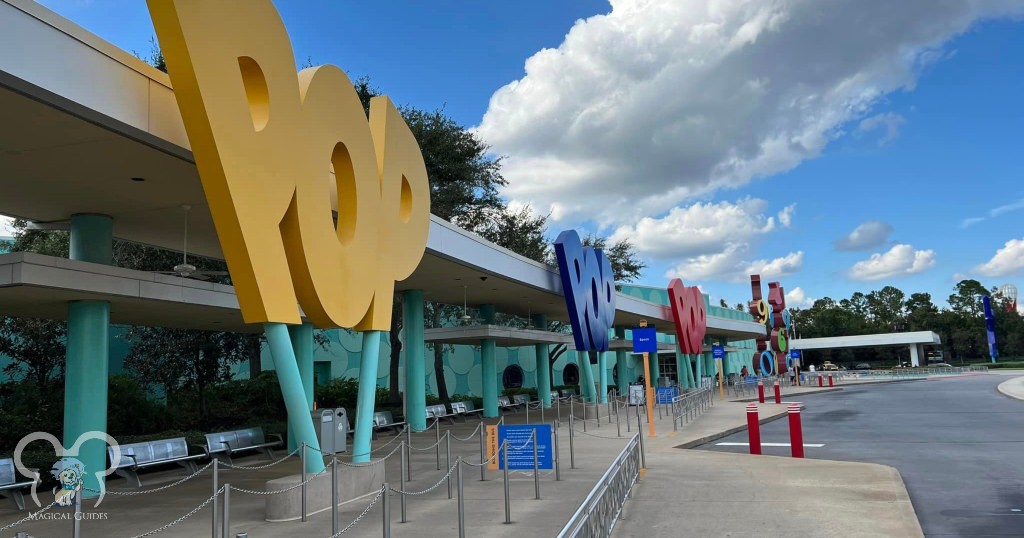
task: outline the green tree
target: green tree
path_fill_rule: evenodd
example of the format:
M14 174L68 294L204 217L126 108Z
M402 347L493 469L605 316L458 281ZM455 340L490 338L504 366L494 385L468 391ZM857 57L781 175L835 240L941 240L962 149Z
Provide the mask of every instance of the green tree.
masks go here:
M41 319L6 317L0 317L0 354L8 356L12 361L2 369L11 379L25 378L31 380L41 387L45 386L52 380L62 378L66 352L65 344L68 325L63 321Z
M872 317L873 329L878 332L890 332L903 330L905 326L904 302L905 298L904 292L893 286L885 286L880 290L869 293L866 298L867 305Z
M977 317L983 315L982 296L989 295L989 292L979 281L971 279L965 279L956 284L954 293L949 296L948 302L952 311L962 316L969 317Z

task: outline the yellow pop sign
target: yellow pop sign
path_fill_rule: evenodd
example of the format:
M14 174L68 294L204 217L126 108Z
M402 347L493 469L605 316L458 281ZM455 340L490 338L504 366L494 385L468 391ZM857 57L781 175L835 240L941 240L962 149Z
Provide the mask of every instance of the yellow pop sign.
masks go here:
M368 120L349 78L339 68L328 65L296 71L292 47L280 16L269 0L147 0L220 241L246 322L299 323L298 302L311 322L320 327L354 327L360 330L389 330L394 282L408 277L421 261L429 230L430 194L423 158L413 135L388 97L373 98ZM332 219L332 197L337 199L337 226Z

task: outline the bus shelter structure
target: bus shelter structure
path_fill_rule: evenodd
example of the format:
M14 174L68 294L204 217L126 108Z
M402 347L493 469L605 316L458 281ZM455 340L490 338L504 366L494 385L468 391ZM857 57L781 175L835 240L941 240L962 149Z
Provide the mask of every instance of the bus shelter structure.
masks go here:
M791 343L792 348L801 350L814 349L832 349L878 347L907 346L910 355L911 366L915 367L920 366L920 359L924 354L924 346L941 346L941 338L937 333L930 331L918 331L914 332L892 333L833 337L794 339Z
M86 431L106 431L109 324L114 323L237 332L262 332L265 327L244 323L234 287L112 266L113 238L174 250L183 247L182 206L189 206L188 252L222 260L223 254L168 76L30 0L0 0L0 32L7 42L24 45L0 47L0 190L0 213L26 219L39 228L70 230L70 259L22 253L0 255L0 315L64 319L69 323L66 365L64 443L69 446ZM485 316L500 312L535 319L568 321L560 279L554 268L517 255L432 216L425 256L413 274L394 288L401 295L405 330L407 419L412 428L425 429L424 356L424 300L460 305L467 294ZM288 409L289 430L310 446L318 446L308 411L312 404L312 325L305 323L266 333ZM615 319L620 335L644 318L670 333L672 325L669 307L619 294ZM723 339L747 340L764 334L763 326L752 321L708 317L708 334ZM371 404L357 410L355 454L368 450ZM105 448L102 441L86 441L79 457L89 468L104 468ZM486 348L497 346L504 328L489 327L475 337ZM376 343L364 339L363 370L376 369ZM484 379L486 409L496 409L496 375ZM542 342L538 331L529 331L534 345L549 345L557 340ZM317 458L308 460L309 471L319 471Z

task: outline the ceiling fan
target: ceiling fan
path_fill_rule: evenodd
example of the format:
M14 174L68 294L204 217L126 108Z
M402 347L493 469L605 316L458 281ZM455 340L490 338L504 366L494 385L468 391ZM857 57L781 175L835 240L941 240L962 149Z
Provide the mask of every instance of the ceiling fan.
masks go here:
M181 264L175 265L171 271L158 271L156 273L176 275L183 278L191 278L199 280L208 280L213 276L227 276L229 273L225 271L200 271L193 265L188 263L187 255L188 247L188 228L189 214L191 207L190 205L182 205L185 217L184 229L183 252L183 259Z
M475 318L468 314L467 297L467 286L464 285L464 315L459 318L459 322L464 325L468 325L474 323L474 322L479 323L485 321L484 319L479 317Z

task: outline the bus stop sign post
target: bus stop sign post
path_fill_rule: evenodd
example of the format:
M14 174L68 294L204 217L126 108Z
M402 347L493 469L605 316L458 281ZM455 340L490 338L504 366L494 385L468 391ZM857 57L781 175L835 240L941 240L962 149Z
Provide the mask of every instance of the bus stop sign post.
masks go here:
M656 330L653 325L649 326L646 320L640 320L639 327L635 327L632 332L633 340L633 352L642 354L644 359L645 387L645 402L647 409L649 428L649 437L656 437L655 424L653 414L654 392L651 384L649 362L649 352L657 353L657 343Z

